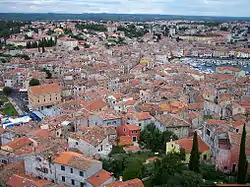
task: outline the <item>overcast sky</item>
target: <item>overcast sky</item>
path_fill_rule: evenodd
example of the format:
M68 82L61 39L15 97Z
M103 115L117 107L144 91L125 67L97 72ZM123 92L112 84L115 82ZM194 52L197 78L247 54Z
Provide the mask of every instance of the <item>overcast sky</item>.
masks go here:
M14 13L18 12L19 13L75 13L136 13L157 14L180 15L199 15L222 16L227 16L250 17L250 0L0 0L0 12Z

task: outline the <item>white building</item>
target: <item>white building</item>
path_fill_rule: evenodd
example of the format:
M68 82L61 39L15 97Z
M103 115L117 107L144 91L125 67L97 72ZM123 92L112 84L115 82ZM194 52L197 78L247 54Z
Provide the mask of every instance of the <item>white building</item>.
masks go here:
M78 40L77 40L73 38L59 38L57 41L57 46L60 47L66 48L70 50L73 50L75 46L76 48L78 45Z

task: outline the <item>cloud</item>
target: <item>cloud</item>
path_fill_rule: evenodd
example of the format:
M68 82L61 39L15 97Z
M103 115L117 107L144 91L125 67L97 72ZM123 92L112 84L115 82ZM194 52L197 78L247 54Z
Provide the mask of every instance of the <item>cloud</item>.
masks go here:
M185 15L200 15L223 16L243 16L250 17L250 12L248 8L250 5L250 0L70 0L72 1L66 0L0 0L0 12L17 12L32 13L36 12L41 13L53 12L58 13L89 13L135 13L152 14Z

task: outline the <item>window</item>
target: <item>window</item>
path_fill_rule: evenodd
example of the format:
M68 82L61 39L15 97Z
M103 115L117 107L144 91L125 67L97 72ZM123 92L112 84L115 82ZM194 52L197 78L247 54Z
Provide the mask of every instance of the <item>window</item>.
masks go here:
M235 172L236 170L236 164L233 164L232 172Z
M64 171L65 171L65 166L61 165L61 170Z
M38 104L40 101L41 100L38 100Z
M42 172L44 173L48 173L48 169L46 168L42 168Z
M75 185L75 182L72 178L71 180L71 184L74 185Z
M139 123L140 128L141 127L141 123Z
M57 96L55 99L57 100Z
M84 187L85 185L82 181L80 184L80 187Z
M75 142L76 145L78 145L78 142Z
M101 152L103 149L103 145L101 145Z
M137 140L137 138L135 137L133 137L133 142L136 142Z
M206 132L207 135L210 136L210 130L207 129Z
M73 173L73 168L71 168L71 173Z
M205 155L207 154L203 155L203 160L206 160L207 159L207 155Z
M36 156L36 160L40 162L41 162L41 158L37 157Z
M66 177L62 176L62 181L65 182L65 178Z
M239 129L236 129L237 134L239 131Z
M83 171L80 171L79 174L80 176L84 176L84 175Z
M44 98L44 103L46 101Z
M7 161L6 160L2 160L3 165L4 164L7 164Z

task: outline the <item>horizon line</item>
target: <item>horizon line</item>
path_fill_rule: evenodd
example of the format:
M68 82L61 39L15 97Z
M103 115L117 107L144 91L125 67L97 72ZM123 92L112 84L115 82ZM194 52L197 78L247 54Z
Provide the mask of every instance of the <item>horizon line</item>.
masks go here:
M119 15L148 15L165 16L177 16L194 17L216 17L233 18L249 18L250 20L250 16L227 16L205 15L188 15L170 14L160 14L152 13L154 14L148 13L110 13L102 12L96 13L92 12L78 13L60 12L32 12L28 13L22 12L0 12L0 14L62 14L75 15L92 14L102 14Z

